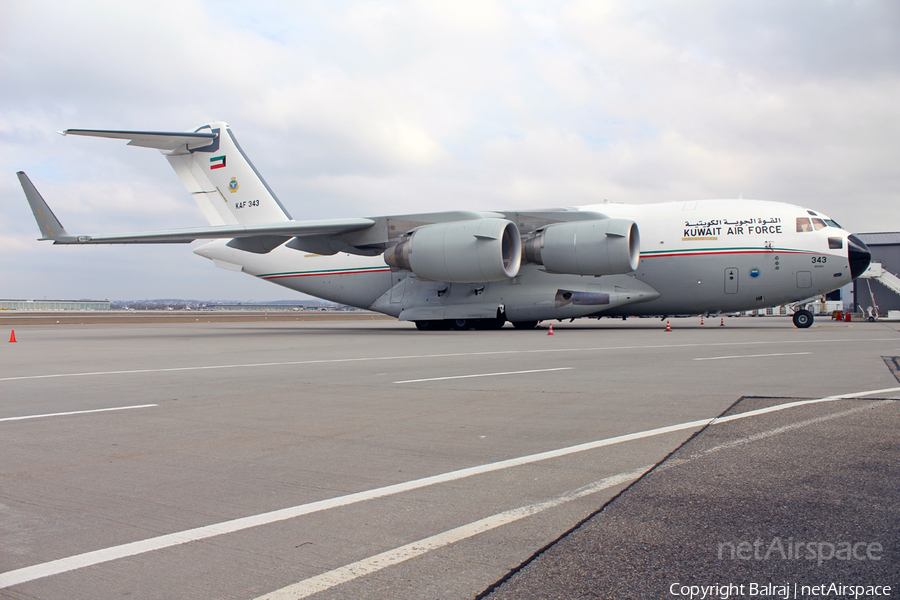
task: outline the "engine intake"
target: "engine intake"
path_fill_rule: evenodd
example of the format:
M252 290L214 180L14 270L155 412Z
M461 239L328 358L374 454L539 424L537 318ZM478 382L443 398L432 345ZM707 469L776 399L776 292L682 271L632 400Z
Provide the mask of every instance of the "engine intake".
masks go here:
M405 240L384 251L384 261L393 268L410 271L422 279L455 283L473 283L499 281L515 277L520 267L522 251L519 230L513 222L504 219L488 218L427 225L418 228Z
M627 273L637 269L640 257L640 236L636 223L626 219L602 219L554 224L547 227L537 235L524 243L525 260L545 266L547 270L558 273L584 275L606 275Z

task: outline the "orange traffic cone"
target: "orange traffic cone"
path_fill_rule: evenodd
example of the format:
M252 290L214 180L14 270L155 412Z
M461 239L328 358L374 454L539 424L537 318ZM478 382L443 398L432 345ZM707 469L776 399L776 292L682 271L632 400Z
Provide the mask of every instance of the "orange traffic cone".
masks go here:
M705 325L704 321L704 317L702 314L701 316L701 326Z
M672 330L670 324L670 323L667 319L666 323L666 327L665 331L667 332L671 332Z
M11 331L11 336L9 342L12 343L16 343L16 340L14 330Z
M548 334L546 335L554 335L553 330L552 323L549 328Z
M721 318L721 321L720 326L724 326L724 318Z

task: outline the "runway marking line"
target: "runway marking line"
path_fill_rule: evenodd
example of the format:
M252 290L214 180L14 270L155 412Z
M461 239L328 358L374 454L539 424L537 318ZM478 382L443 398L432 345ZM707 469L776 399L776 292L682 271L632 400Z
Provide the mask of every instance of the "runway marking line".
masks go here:
M392 382L396 384L417 383L422 382L459 379L511 375L537 373L557 371L568 370L574 369L574 367L561 367L555 368L538 369L518 371L502 372L475 374L439 377L398 381Z
M292 366L377 361L396 361L414 359L437 359L471 356L489 356L573 352L590 352L647 349L671 349L762 345L782 344L859 343L886 341L896 342L896 337L890 338L804 340L737 342L724 342L705 344L696 343L684 344L661 344L575 348L555 348L520 350L508 350L396 356L383 356L328 359L317 359L293 361L239 364L205 365L182 367L172 367L153 369L140 369L92 372L63 373L6 377L0 378L0 382L73 377L196 371L207 370Z
M693 361L721 360L730 359L750 358L767 357L783 356L806 355L813 354L810 352L797 352L795 353L778 353L766 354L744 355L736 355L713 357L708 357L694 358Z
M569 455L625 442L746 418L799 406L884 393L900 392L900 387L844 394L810 400L798 401L719 418L709 418L628 434L554 450L467 468L396 484L209 525L92 551L6 572L0 574L0 589L46 577L114 560L277 522L313 513L392 495L473 476Z
M570 501L637 479L654 465L647 465L636 470L611 476L545 501L502 512L491 516L393 549L301 581L256 598L255 600L298 600L352 580L403 562L436 549L449 545L558 506Z
M799 406L814 404L844 399L850 399L884 393L888 393L892 394L900 392L900 387L895 387L861 392L836 395L817 399L797 401L755 410L728 416L715 418L711 420L711 424L723 423L744 418L747 416L756 416Z
M13 417L0 418L0 422L25 420L41 418L64 416L77 415L106 412L155 407L160 406L157 404L145 404L143 405L138 405L87 410L33 415Z
M701 451L686 458L670 458L657 467L657 471L665 470L682 465L698 458L723 450L735 448L745 444L763 440L787 432L851 415L871 409L880 405L893 402L893 400L885 400L871 404L865 404L841 411L801 421L791 423L730 441Z

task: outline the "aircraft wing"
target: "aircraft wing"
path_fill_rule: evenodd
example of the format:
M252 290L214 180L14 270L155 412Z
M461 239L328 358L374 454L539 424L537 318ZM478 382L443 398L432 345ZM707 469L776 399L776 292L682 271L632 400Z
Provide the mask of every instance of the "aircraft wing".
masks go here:
M354 232L371 226L375 223L367 218L325 220L319 221L293 221L282 223L255 225L217 226L115 234L62 236L52 238L56 244L113 244L136 243L189 243L199 239L245 238L262 236L293 237L315 235L333 235Z
M274 222L234 224L158 231L95 235L74 235L67 232L25 173L17 172L19 179L42 234L41 240L50 240L57 244L81 245L88 244L124 244L189 243L199 239L229 239L228 246L250 252L264 254L283 244L292 249L324 255L332 255L341 252L370 256L380 254L410 232L427 225L486 219L506 219L518 224L521 232L530 232L555 223L602 220L609 219L606 215L595 212L559 209L518 212L486 212L454 211L374 217L308 221L283 220ZM183 134L159 132L131 132L88 130L66 130L66 132L130 140L131 144L172 151L195 144L206 143L209 138L200 133Z
M99 235L72 235L66 231L33 184L24 172L17 172L19 179L42 234L41 240L52 240L56 244L103 244L136 243L189 243L198 239L251 238L262 238L269 237L282 238L282 242L293 237L304 236L328 236L352 233L371 227L376 222L370 219L359 218L312 221L289 221L266 224L228 225L158 231Z

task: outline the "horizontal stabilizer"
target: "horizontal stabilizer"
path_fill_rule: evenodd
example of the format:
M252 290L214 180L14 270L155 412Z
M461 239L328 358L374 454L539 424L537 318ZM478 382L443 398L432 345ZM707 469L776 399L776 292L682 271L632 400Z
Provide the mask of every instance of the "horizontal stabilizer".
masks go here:
M63 135L75 135L107 138L129 140L128 145L166 150L172 150L193 145L208 145L219 135L211 132L198 132L194 133L180 132L159 132L104 130L68 129L59 132Z
M60 134L126 140L132 146L158 149L166 158L211 225L267 224L282 221L287 222L292 218L242 150L230 128L223 122L212 122L190 131L145 131L123 130L67 129Z

